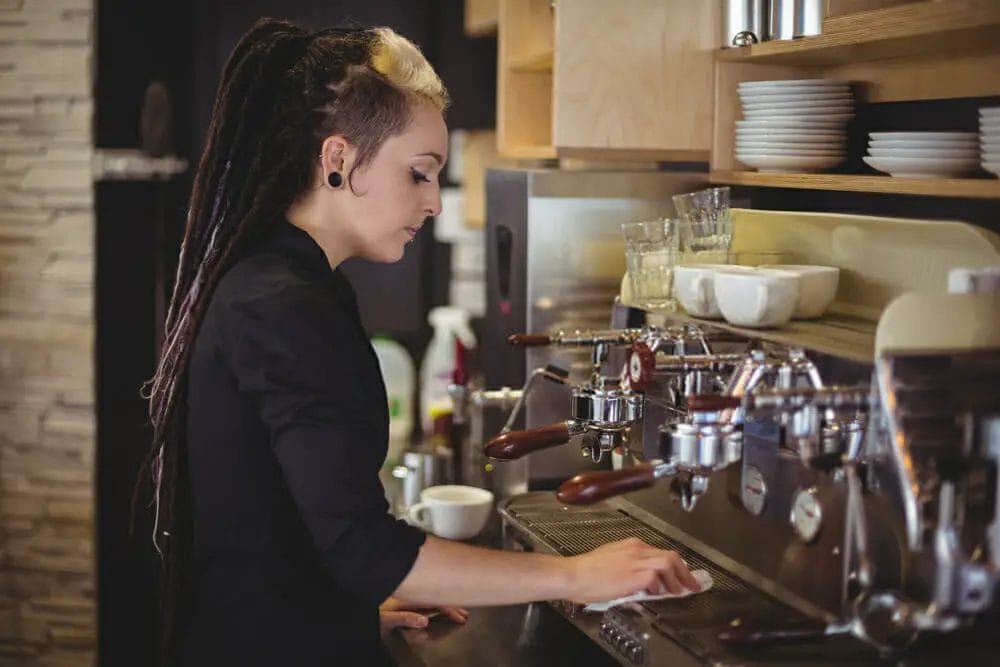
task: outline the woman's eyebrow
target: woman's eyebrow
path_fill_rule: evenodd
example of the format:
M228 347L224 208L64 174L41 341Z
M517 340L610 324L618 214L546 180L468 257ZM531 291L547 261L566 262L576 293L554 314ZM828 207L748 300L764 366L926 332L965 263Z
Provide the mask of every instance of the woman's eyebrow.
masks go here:
M430 157L434 159L439 165L444 163L444 157L440 154L436 152L431 151L418 154L417 153L417 157Z

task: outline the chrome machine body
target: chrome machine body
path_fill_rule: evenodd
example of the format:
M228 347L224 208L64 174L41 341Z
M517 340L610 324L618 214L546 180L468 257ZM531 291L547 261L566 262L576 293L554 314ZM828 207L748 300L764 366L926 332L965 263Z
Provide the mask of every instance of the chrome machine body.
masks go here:
M508 501L502 509L509 546L571 555L630 534L681 552L692 566L710 569L717 586L703 596L615 608L596 617L564 604L565 615L623 664L946 664L996 664L1000 571L1000 350L980 349L965 353L882 354L869 364L733 336L704 323L696 327L678 321L671 326L512 337L516 345L591 347L592 369L587 381L562 390L569 418L562 425L502 433L485 447L488 456L507 461L568 442L590 459L620 452L622 463L615 471L585 471L562 484L557 494L528 494ZM606 363L613 348L627 350L623 365Z

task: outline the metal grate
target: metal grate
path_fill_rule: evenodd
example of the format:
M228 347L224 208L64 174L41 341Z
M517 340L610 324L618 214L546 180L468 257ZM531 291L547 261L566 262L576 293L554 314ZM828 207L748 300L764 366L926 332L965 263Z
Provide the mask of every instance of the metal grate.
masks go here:
M669 538L620 510L578 510L574 508L554 509L555 503L525 503L525 507L518 507L513 501L506 510L526 530L543 541L564 556L572 556L587 552L605 544L631 537L636 537L653 546L676 551L684 558L692 569L704 569L712 574L715 590L741 592L750 590L746 584L688 547Z

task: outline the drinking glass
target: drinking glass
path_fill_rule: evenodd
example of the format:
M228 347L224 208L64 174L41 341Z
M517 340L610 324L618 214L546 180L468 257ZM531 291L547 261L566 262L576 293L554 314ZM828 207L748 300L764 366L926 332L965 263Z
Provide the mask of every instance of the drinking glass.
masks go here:
M622 227L626 248L626 261L634 302L646 310L672 310L676 307L672 294L672 272L677 260L678 244L677 221L669 219L655 219L657 220L623 223Z
M672 196L680 221L681 250L690 255L686 258L691 262L704 263L727 263L729 259L729 252L732 241L732 225L730 211L730 187L717 187L696 192Z

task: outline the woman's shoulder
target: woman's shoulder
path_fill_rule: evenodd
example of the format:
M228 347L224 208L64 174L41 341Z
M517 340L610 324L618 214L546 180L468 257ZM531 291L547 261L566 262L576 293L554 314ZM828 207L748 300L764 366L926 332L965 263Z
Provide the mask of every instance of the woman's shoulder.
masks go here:
M210 316L221 317L226 320L243 320L250 319L288 326L292 317L295 322L329 323L347 316L330 289L329 276L287 260L285 256L275 253L259 253L240 259L224 274L216 288L209 306Z

